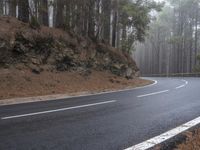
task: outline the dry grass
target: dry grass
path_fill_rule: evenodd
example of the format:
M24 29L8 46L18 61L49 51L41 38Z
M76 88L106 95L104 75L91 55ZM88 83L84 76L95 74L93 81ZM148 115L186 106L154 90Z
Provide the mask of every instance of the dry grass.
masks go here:
M200 150L200 129L197 130L196 129L194 133L190 132L186 132L185 135L187 136L187 140L183 143L177 146L178 147L174 150Z
M151 83L151 81L144 80L137 78L132 80L128 80L124 78L116 76L108 72L92 71L91 75L87 76L80 75L80 73L74 72L49 72L45 71L38 75L33 73L28 70L23 70L11 69L7 70L3 69L5 70L0 70L0 99L16 98L21 97L40 96L56 94L64 94L89 91L94 92L99 91L103 91L117 89L121 89L129 87L134 87L146 85Z

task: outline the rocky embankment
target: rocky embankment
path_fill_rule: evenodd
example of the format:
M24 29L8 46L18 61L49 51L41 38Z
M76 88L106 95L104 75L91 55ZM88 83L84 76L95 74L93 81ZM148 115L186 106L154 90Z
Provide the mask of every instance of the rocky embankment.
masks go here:
M14 18L6 17L1 17L0 20L0 68L8 68L13 67L20 70L26 69L30 69L34 73L39 74L43 71L62 71L79 72L84 75L89 75L91 72L91 70L104 71L104 70L109 71L113 74L117 75L122 77L131 78L138 76L138 69L133 59L127 54L122 53L120 50L111 47L103 43L95 42L88 38L86 38L61 30L53 28L43 27L37 30L30 28L28 24L23 23Z

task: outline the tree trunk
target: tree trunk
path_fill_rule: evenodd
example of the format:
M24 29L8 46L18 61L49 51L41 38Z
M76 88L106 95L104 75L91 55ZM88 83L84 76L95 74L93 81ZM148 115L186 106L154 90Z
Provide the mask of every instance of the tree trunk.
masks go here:
M94 11L95 4L94 0L90 0L89 9L89 15L88 19L89 17L88 22L88 35L90 38L94 38L95 36L95 9Z
M63 12L64 6L62 2L62 0L57 0L57 4L56 2L57 6L56 4L57 7L53 9L57 9L55 10L56 14L55 17L56 15L55 22L55 26L58 28L64 28L64 16Z
M3 0L0 0L0 15L3 15Z
M49 26L49 22L48 9L48 1L46 0L39 0L41 1L40 4L39 16L40 20L39 18L41 24L46 25L44 26Z
M70 31L71 25L70 27L71 19L71 15L70 17L71 9L70 11L71 4L70 0L66 0L66 5L65 3L66 8L66 12L65 21L65 30Z
M111 20L110 22L111 14L111 0L102 0L102 5L103 9L102 7L103 13L103 20L104 18L103 23L103 39L106 43L110 43L110 30Z
M117 10L115 10L113 14L113 22L112 35L112 46L115 47L116 47L116 41L117 27L117 18L118 18L117 14Z
M197 59L198 45L198 16L199 10L198 9L200 8L196 8L195 21L195 48L194 46L195 50L195 60L194 63L196 67L197 64Z
M9 15L15 17L16 17L16 7L17 3L16 0L10 0L9 3Z
M18 3L18 19L21 21L25 22L29 22L29 4L28 0L19 0Z

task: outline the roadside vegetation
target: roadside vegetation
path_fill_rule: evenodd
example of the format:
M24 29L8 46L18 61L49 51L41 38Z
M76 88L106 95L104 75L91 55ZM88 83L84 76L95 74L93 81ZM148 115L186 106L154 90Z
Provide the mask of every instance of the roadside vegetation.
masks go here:
M200 148L200 129L197 129L193 132L186 132L185 135L187 136L186 141L179 145L177 147L175 150L199 150Z

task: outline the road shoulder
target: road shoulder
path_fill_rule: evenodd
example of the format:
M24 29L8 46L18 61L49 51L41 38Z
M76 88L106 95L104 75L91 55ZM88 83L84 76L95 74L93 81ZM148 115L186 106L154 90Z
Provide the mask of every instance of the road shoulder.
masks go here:
M140 78L134 78L136 79L127 80L126 83L121 85L108 87L109 88L101 87L98 89L91 89L83 92L81 88L79 92L67 92L64 94L48 94L40 96L29 96L29 95L21 97L2 99L0 101L0 106L10 105L17 104L29 103L33 102L48 101L66 99L78 97L83 97L88 96L105 94L119 92L127 91L140 88L143 88L154 85L158 82L154 81ZM119 82L118 84L120 84Z

